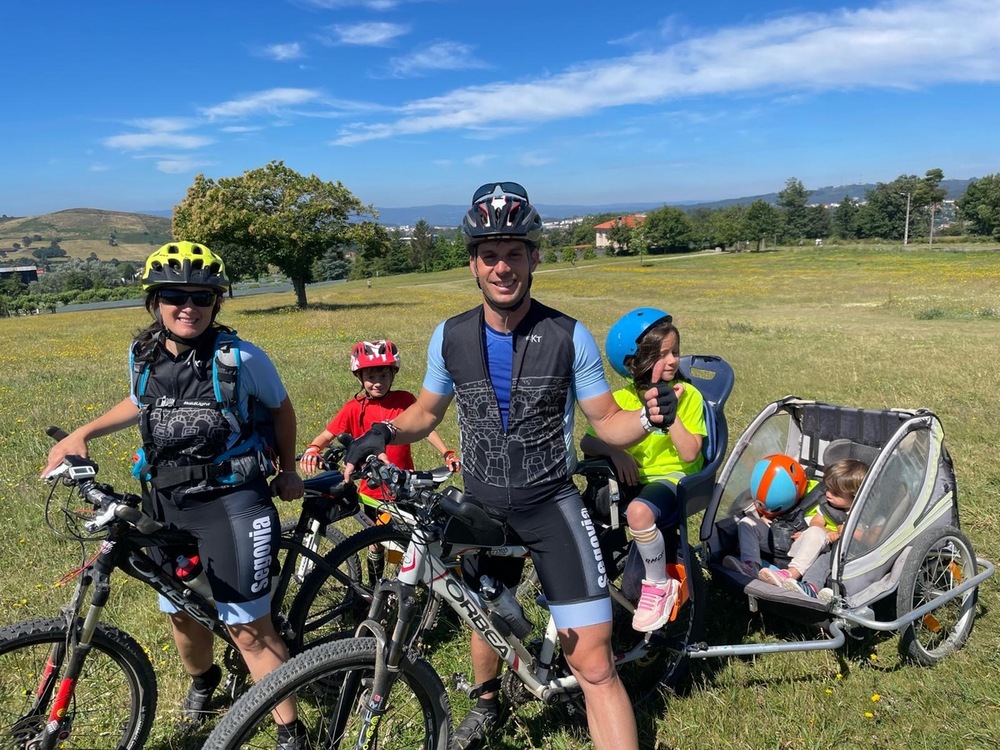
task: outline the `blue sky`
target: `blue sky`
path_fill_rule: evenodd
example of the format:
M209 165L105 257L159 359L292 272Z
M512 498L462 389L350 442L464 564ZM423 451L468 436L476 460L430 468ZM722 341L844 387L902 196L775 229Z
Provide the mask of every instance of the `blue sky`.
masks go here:
M950 179L1000 172L1000 7L995 0L899 0L895 2L803 0L608 3L547 1L487 3L452 0L246 0L242 2L23 0L4 7L7 108L0 122L0 214L26 215L77 207L132 211L168 209L181 200L198 172L213 178L234 176L278 158L300 172L340 181L364 202L386 207L465 203L480 182L519 180L537 203L594 205L614 202L710 200L776 191L792 176L810 187L891 180L939 166Z

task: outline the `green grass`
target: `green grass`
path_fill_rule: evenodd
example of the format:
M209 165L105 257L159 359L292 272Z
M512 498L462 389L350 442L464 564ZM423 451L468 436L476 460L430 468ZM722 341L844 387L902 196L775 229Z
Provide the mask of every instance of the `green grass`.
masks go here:
M734 439L767 403L789 394L863 407L929 407L941 417L957 472L962 523L981 557L1000 559L1000 422L992 412L1000 387L1000 256L995 249L902 251L898 249L811 248L752 253L620 259L541 266L533 287L535 297L584 321L600 342L616 317L636 306L660 306L673 314L681 330L683 352L720 354L734 366L738 381L726 409ZM900 662L892 635L851 642L843 651L706 661L697 665L692 688L680 696L671 695L639 718L645 746L663 748L982 748L994 746L1000 730L1000 625L992 611L1000 582L990 579L980 589L980 614L968 645L932 670ZM37 477L50 442L41 432L45 424L79 425L126 395L125 353L131 333L146 323L141 308L0 320L0 561L10 574L0 590L0 622L53 614L69 594L51 584L78 561L78 549L53 537L42 524L44 489ZM401 347L404 365L397 385L416 391L423 375L426 344L436 322L478 303L478 293L466 270L377 280L372 291L359 282L309 289L310 310L296 310L291 293L229 300L221 318L270 353L290 390L299 418L299 445L304 445L357 386L346 368L350 344L361 338L390 337ZM107 614L149 648L161 679L161 717L151 746L171 747L170 722L185 686L167 629L148 592L119 579ZM748 613L746 602L713 592L707 639L716 643L804 636L780 622ZM561 726L558 712L533 708L521 711L490 748L587 747L586 735L578 728ZM135 435L120 433L92 445L105 479L125 488ZM424 443L414 447L417 465L437 464L435 452ZM450 414L439 429L446 442L457 444L455 420ZM454 670L468 671L460 642L451 649Z

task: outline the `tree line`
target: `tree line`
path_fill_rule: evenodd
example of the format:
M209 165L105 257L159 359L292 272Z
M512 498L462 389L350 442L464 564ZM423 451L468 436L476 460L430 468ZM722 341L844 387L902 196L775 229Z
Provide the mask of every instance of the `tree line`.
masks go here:
M276 268L292 282L298 306L307 306L306 285L315 281L437 271L466 265L468 257L458 229L435 231L422 219L409 236L378 224L375 208L362 202L341 183L301 175L277 160L262 167L216 180L198 175L173 214L172 236L202 242L222 254L232 281L255 280ZM822 239L907 241L943 233L967 233L1000 239L1000 173L974 181L957 203L957 220L946 230L937 227L944 210L943 170L930 169L922 176L902 175L890 183L878 183L860 202L847 196L836 206L810 205L809 192L798 178L789 178L773 205L764 201L715 209L703 207L689 210L666 206L648 212L644 221L631 226L612 213L589 216L574 225L547 230L542 244L545 260L575 260L580 245L592 256L595 224L616 221L608 235L615 253L628 254L679 252L717 247L725 250L760 249L768 245L812 243ZM13 279L0 283L0 313L116 296L141 296L141 291L119 264L92 260L68 263L25 288Z

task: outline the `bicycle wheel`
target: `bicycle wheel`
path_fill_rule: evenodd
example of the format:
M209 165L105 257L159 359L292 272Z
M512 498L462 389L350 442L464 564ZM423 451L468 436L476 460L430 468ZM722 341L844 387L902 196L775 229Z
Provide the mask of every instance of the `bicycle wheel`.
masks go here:
M311 548L317 555L324 556L347 540L347 536L336 527L331 524L326 527L325 534L317 537L312 544L303 542L306 546ZM315 566L308 558L302 556L297 559L294 573L295 581L300 585ZM289 539L297 526L298 521L294 518L281 523L281 536ZM360 563L356 558L352 565L352 572L357 576L360 570Z
M971 543L963 533L952 527L925 530L913 543L901 572L897 594L897 615L901 616L943 596L976 574L977 562ZM951 599L907 626L901 631L899 643L900 653L922 666L931 666L964 645L973 628L979 589L974 587L962 595Z
M152 665L141 647L126 633L103 623L94 632L92 644L68 709L71 714L71 733L58 744L63 748L141 748L151 730L156 712L157 686ZM26 748L29 740L45 726L68 661L69 627L63 618L44 618L0 627L0 748ZM75 637L83 621L77 620Z
M619 674L634 704L639 704L655 696L661 687L673 689L679 686L689 674L690 662L686 649L688 645L702 639L706 597L703 573L692 549L689 558L693 564L685 571L690 592L687 601L679 608L676 618L650 636L650 649L640 658L619 666ZM613 599L613 626L612 645L616 655L627 653L642 642L645 635L632 629L632 612Z
M237 748L275 748L276 727L270 711L287 698L296 695L298 716L307 730L305 749L320 748L332 750L342 747L357 747L357 739L366 722L363 711L371 698L377 644L374 638L359 638L324 644L301 654L280 667L255 686L229 710L208 738L202 750L233 750ZM398 677L391 687L385 713L370 718L368 726L374 734L364 746L384 750L447 750L451 732L451 711L444 685L432 667L421 659L404 656Z
M375 585L383 578L395 577L409 538L409 533L392 525L378 525L354 534L325 557L331 571L318 566L305 580L293 600L289 615L289 622L295 634L294 650L353 636L357 627L367 616ZM420 593L423 610L419 624L415 629L411 647L419 647L422 637L435 624L439 603L438 597L429 597L423 589ZM362 559L360 577L353 576L350 567L352 560Z

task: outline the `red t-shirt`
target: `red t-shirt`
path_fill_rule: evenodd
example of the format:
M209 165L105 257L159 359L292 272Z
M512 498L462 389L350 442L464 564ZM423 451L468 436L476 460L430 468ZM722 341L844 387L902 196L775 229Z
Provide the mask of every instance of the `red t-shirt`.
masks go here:
M386 421L398 415L417 400L412 393L402 390L392 390L381 399L373 400L362 394L354 397L346 403L327 425L326 430L335 436L345 432L356 438L367 432L374 423ZM386 453L391 463L403 469L410 470L414 468L410 445L387 445ZM384 498L381 488L369 489L363 481L359 486L359 490L369 497L380 500Z

